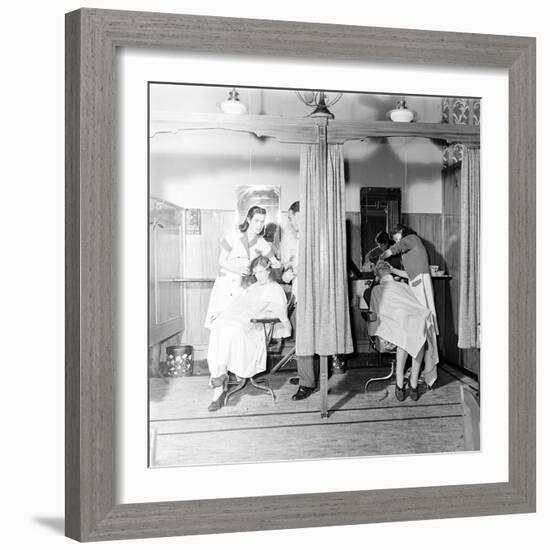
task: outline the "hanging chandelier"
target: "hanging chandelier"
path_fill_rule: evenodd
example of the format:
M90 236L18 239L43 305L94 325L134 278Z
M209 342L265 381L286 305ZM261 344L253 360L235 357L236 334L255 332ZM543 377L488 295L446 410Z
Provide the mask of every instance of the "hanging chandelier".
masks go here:
M333 105L339 101L344 94L339 92L311 91L296 91L297 96L305 105L316 108L307 116L312 117L326 117L334 119L334 114L328 109Z

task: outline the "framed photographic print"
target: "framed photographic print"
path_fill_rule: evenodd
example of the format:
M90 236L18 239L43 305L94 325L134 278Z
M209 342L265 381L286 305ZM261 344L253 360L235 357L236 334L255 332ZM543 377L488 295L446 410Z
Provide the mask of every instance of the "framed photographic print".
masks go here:
M534 113L534 40L526 38L83 9L67 16L67 535L78 540L100 540L527 512L535 507Z

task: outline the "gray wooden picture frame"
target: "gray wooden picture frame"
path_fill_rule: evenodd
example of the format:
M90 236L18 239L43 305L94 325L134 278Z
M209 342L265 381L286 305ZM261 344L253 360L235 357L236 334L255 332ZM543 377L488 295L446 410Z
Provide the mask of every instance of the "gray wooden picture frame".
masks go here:
M66 15L66 536L87 541L339 525L438 518L535 512L535 467L535 38L393 29L121 11L82 9ZM229 53L273 57L420 63L505 68L509 74L509 481L500 483L188 501L129 504L115 503L115 374L117 354L115 272L117 253L114 234L116 228L115 105L115 56L120 47L169 48L214 54Z

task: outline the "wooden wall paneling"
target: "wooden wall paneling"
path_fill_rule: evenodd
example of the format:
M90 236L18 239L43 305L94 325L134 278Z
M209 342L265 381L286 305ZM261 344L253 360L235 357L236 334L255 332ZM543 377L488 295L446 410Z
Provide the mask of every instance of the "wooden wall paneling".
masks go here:
M436 213L402 213L402 222L416 231L426 247L430 265L438 265L440 269L444 270L448 273L445 257L443 233L443 215ZM448 346L448 340L447 336L450 330L452 330L453 322L449 323L447 307L447 303L449 299L449 280L434 279L433 283L436 312L438 320L439 330L438 343L440 354L444 354Z
M213 286L213 282L202 282L200 283L189 283L184 285L185 315L186 321L184 330L181 336L181 343L191 345L195 348L195 357L201 359L205 357L209 339L209 330L204 327L204 323L208 307L211 292Z
M201 282L182 282L184 298L185 329L181 335L181 342L195 347L195 358L201 359L205 357L210 332L204 326L204 322L214 281L219 271L218 261L220 252L220 244L224 236L236 226L235 210L212 210L202 209L201 214L201 232L197 234L184 234L183 279L207 279Z
M163 221L163 227L157 229L154 233L156 256L156 262L158 282L158 287L156 305L156 313L157 323L161 324L173 321L183 315L183 306L181 288L172 280L181 277L182 255L183 242L181 231L181 223L175 224L168 221Z
M430 264L440 266L440 269L445 269L444 264L442 226L442 215L437 213L403 213L401 217L404 224L414 229L422 240L426 248L428 255Z
M460 219L458 215L444 215L445 233L445 253L447 272L452 278L449 282L448 289L447 312L447 331L445 337L445 346L446 354L445 358L454 363L460 365L460 352L457 346L458 338L459 305L460 273Z
M346 229L347 249L348 259L351 259L360 270L362 263L361 230L361 212L346 212ZM359 351L363 352L370 348L368 344L368 338L367 325L361 314L359 307L359 298L353 295L353 288L350 286L350 319L352 334L356 352Z
M183 272L184 278L216 278L219 269L218 260L220 252L220 244L225 234L236 227L235 211L231 210L201 210L201 234L186 234L184 241L184 265Z
M362 253L361 252L361 216L360 212L346 212L346 229L347 251L348 259L352 260L358 268L361 268Z
M362 353L370 351L371 347L369 343L367 325L366 321L364 320L358 307L355 305L350 308L350 319L354 345L354 353Z

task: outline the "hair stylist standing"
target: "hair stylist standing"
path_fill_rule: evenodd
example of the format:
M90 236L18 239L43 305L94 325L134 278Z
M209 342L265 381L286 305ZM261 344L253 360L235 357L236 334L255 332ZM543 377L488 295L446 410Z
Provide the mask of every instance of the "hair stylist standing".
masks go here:
M394 255L401 255L402 263L411 288L418 301L432 312L434 319L436 334L439 334L438 328L433 289L430 272L427 252L421 240L415 232L409 228L401 224L397 224L391 233L393 239L396 243L390 247L379 257L382 261ZM400 271L392 268L392 272L401 275Z
M297 391L292 397L293 400L303 400L310 396L315 390L318 370L318 366L314 356L297 356L297 361L298 377L289 379L291 383L299 386ZM285 270L282 277L283 281L287 283L292 283L292 291L296 300L297 307L299 307L298 288L298 246L297 248ZM300 203L296 201L289 207L288 214L288 221L299 240Z
M264 240L263 234L267 211L263 208L258 206L252 206L248 211L246 218L236 229L225 236L221 243L221 250L219 258L219 272L214 284L211 294L205 323L205 327L210 329L214 320L227 306L233 297L243 292L241 285L243 277L249 275L250 261L261 255L271 259L273 267L278 267L279 263L274 256L273 246Z

